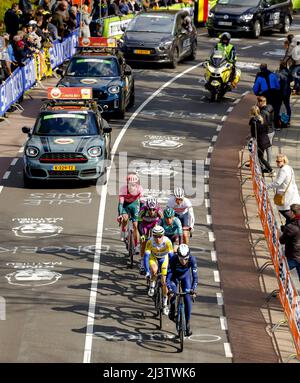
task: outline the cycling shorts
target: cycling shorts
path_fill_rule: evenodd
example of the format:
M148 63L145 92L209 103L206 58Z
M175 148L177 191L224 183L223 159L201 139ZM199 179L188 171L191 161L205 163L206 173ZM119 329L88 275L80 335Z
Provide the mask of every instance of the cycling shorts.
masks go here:
M175 216L178 217L181 222L183 230L184 229L188 229L189 227L189 214L187 211L185 214L181 215L179 215L175 213Z
M169 256L167 255L162 258L158 258L152 255L150 255L149 263L150 267L154 264L158 265L158 272L161 272L162 275L165 276L167 275L168 265L169 260Z
M131 221L134 222L138 221L139 211L140 204L140 200L138 199L130 203L125 203L123 204L123 208L121 214L121 215L126 214L128 214L130 218Z
M171 235L165 234L165 236L169 238L171 241L173 245L177 243L178 242L179 244L179 235L177 234Z

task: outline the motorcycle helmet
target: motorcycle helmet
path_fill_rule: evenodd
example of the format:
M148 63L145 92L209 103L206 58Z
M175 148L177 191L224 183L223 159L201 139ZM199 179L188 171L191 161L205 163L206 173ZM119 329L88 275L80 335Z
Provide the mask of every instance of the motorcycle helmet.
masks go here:
M230 41L231 37L231 35L227 32L225 32L221 34L220 37L220 42L225 44L228 45Z
M170 218L175 216L175 212L173 208L167 207L164 210L164 218Z

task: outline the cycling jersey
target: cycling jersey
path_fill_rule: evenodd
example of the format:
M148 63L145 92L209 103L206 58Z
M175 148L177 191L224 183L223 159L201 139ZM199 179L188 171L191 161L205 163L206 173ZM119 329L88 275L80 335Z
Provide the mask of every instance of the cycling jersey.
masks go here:
M145 268L147 273L150 273L150 263L155 262L161 267L163 266L162 275L167 275L168 263L169 258L173 257L173 247L172 243L169 238L164 236L161 244L157 244L152 236L146 243L144 258L144 262Z
M182 226L180 220L176 217L175 216L171 225L167 225L165 218L164 217L161 221L161 226L164 228L166 237L167 236L170 237L177 235L179 236L182 235Z
M128 185L125 185L120 188L119 197L118 211L119 215L128 214L133 222L138 220L138 216L140 207L140 203L144 203L144 197L143 193L144 193L143 189L141 185L137 184L138 185L131 186L129 191Z
M177 217L184 219L184 222L182 222L182 226L184 227L188 226L192 228L193 228L194 224L194 217L193 208L191 203L189 199L184 197L182 202L178 204L177 205L175 196L171 196L168 201L167 203L167 207L173 208ZM187 217L188 218L188 222L186 222Z
M139 215L139 224L138 228L139 228L140 235L145 235L149 234L149 231L156 225L157 225L163 215L162 209L159 207L156 208L152 214L151 215L148 207L144 205L140 210Z

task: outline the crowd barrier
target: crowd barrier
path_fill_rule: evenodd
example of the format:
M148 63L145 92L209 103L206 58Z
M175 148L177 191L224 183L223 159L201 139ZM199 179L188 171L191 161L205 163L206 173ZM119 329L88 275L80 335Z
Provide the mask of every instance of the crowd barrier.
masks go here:
M294 285L284 253L283 247L279 241L280 231L279 231L275 216L266 187L265 181L262 175L260 163L257 154L257 147L256 140L253 140L250 148L250 167L251 171L253 188L258 207L258 211L269 250L279 286L279 297L293 338L298 358L300 357L300 297Z
M24 66L16 69L9 78L6 79L0 86L0 117L3 117L7 110L29 89L38 81L41 81L41 79L52 75L52 70L74 55L78 39L79 30L76 30L61 42L56 40L51 48L46 48L38 54L34 54L33 58L27 59Z

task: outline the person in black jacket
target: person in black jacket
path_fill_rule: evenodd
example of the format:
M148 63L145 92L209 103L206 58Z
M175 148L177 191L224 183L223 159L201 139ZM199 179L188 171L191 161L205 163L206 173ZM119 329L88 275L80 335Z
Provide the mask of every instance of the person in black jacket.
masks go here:
M257 152L261 165L262 173L273 173L273 169L267 160L265 160L264 155L266 149L272 146L269 139L268 134L268 129L267 125L263 123L264 119L260 113L259 107L255 105L250 110L250 118L249 122L251 133L251 137L256 138L257 144Z
M300 204L292 204L290 207L290 211L291 223L288 224L282 227L283 232L279 239L280 243L285 245L285 254L288 264L290 270L296 268L297 273L300 281Z
M281 98L280 103L280 108L283 102L284 105L289 119L287 125L289 125L291 117L291 108L290 104L291 88L291 83L293 80L293 78L287 66L286 62L281 62L279 67L279 71L277 74L279 80L280 86L280 94Z
M267 105L267 101L266 97L262 96L258 96L257 99L257 106L259 107L261 116L263 117L263 124L267 127L268 135L271 146L267 148L266 147L267 156L267 160L271 166L272 160L272 146L273 138L275 134L274 125L274 111L272 105L268 104Z
M19 26L22 21L22 12L19 8L19 6L17 3L13 3L10 10L9 8L5 13L4 17L4 21L6 28L7 33L9 33L10 37L11 40L17 33L19 29Z

